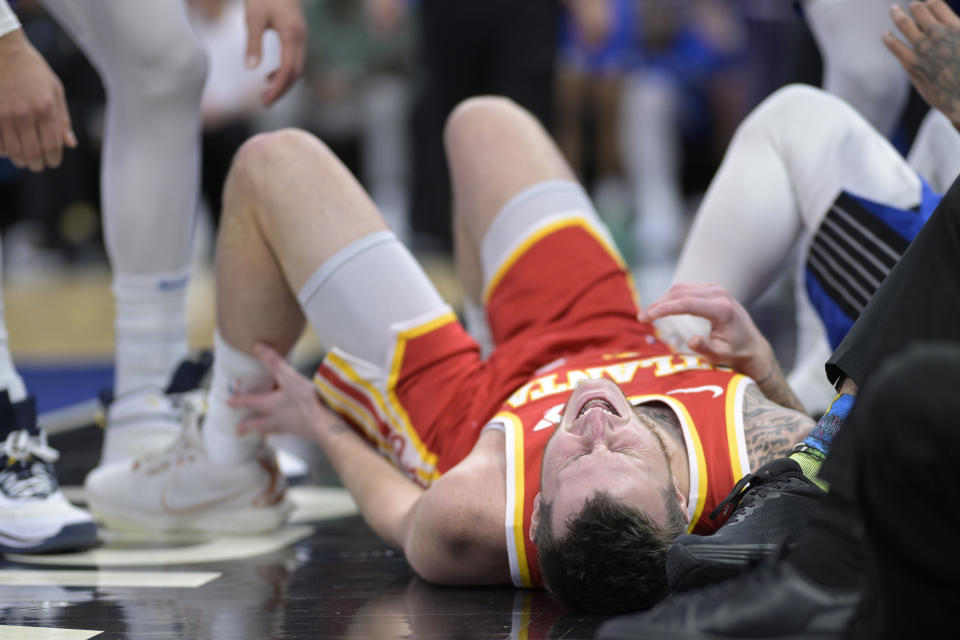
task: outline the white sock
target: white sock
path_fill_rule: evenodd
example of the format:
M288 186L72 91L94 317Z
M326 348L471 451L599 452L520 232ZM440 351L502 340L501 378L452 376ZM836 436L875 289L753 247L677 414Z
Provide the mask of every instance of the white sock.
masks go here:
M187 321L187 289L189 270L178 273L146 276L116 273L113 279L113 292L116 300L115 341L116 365L114 391L118 395L144 387L163 389L168 385L171 374L179 363L188 355L189 349Z
M24 381L15 368L9 348L9 336L2 318L2 302L0 302L0 389L6 389L12 404L23 400L27 397L27 393Z
M9 335L6 328L4 317L4 309L2 295L2 285L0 285L0 389L6 389L11 403L22 401L27 397L27 391L22 378L15 368L9 346ZM0 263L2 263L2 256L0 256ZM2 274L0 274L0 280L2 280Z
M236 426L249 412L229 407L226 401L234 394L270 389L273 383L272 375L256 358L241 351L228 344L217 331L214 337L214 358L210 389L208 397L208 409L202 432L208 455L213 462L222 465L234 464L251 459L262 439L254 433L240 437L236 432Z

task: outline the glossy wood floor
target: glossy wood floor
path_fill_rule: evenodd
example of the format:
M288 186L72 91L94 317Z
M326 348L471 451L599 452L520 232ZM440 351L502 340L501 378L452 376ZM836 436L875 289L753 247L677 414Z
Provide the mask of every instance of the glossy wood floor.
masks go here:
M255 638L452 638L590 638L601 618L565 613L544 592L509 588L436 588L415 578L402 556L381 542L363 522L321 458L309 486L293 487L291 494L300 507L306 492L318 493L278 535L228 539L135 540L103 534L108 542L93 553L6 559L0 567L0 638L95 639L99 640L188 638L219 640ZM53 437L53 444L65 453L59 472L64 484L75 488L96 461L101 435L95 426ZM61 630L62 635L29 635L40 628ZM229 558L209 561L217 553Z

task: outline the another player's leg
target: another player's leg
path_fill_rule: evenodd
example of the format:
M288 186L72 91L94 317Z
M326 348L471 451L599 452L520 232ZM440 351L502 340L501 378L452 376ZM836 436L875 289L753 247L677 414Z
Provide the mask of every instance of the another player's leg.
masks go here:
M179 429L180 415L175 403L164 393L178 364L188 354L187 300L192 238L198 195L199 169L200 99L206 75L206 56L191 27L184 2L157 3L149 0L112 0L79 4L63 0L44 0L45 5L86 54L100 74L107 94L101 185L105 244L113 272L113 291L116 303L115 330L115 381L112 401L108 405L102 462L128 459L172 441Z
M48 445L46 433L38 428L35 400L28 392L12 360L8 335L3 317L3 306L0 298L0 552L24 553L77 550L95 545L98 540L95 524L89 514L70 505L59 489L54 464L60 454Z
M830 94L809 87L791 86L775 92L753 111L739 127L702 202L681 253L673 282L710 280L721 283L743 304L750 305L790 267L787 258L798 248L805 255L807 245L842 192L853 193L891 207L910 209L922 201L921 181L896 150L851 107ZM658 328L672 342L682 345L694 334L706 331L702 321L675 317L658 321ZM824 409L832 396L828 386L821 384L809 389L794 389L811 411ZM812 351L816 336L803 342L799 355ZM815 318L803 325L818 324Z

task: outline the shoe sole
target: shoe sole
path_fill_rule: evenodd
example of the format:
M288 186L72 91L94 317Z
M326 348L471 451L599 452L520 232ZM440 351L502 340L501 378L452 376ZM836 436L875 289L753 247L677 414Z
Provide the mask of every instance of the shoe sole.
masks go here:
M667 556L667 571L671 592L678 592L690 590L723 581L737 576L756 563L772 555L779 545L772 544L731 545L727 544L699 544L688 546L675 546Z
M133 512L118 513L104 507L89 496L88 508L98 522L107 528L122 531L144 531L162 533L182 532L224 534L247 534L268 532L280 528L288 519L293 510L293 504L287 501L272 507L220 510L209 510L181 516L165 514L148 514Z
M54 536L22 545L11 545L0 542L0 553L37 554L76 552L87 550L100 545L102 541L98 538L96 525L92 522L85 522L68 525L64 527Z

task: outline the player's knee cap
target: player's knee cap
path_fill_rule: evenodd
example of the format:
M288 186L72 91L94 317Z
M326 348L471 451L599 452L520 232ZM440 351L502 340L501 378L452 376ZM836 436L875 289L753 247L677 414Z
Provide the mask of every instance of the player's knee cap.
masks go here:
M512 100L503 96L485 95L467 98L458 104L451 112L446 121L444 136L448 147L455 144L471 131L477 130L480 123L488 123L497 119L508 117L513 117L524 111Z
M175 100L179 98L192 103L199 101L206 80L208 65L207 55L202 45L192 37L182 37L177 39L176 43L160 42L158 46L145 45L138 49L128 53L123 66L133 79L135 83L123 83L129 86L146 87L149 92L151 100ZM145 77L151 79L145 85L141 80Z
M295 128L285 128L279 130L256 134L244 142L236 152L231 169L234 178L238 177L253 180L266 175L270 166L277 166L279 162L309 163L321 171L325 159L336 161L333 152L321 141L313 135L301 129Z
M822 122L826 120L818 117L824 115L830 110L844 104L840 99L812 86L801 84L789 84L775 91L762 101L757 107L741 124L740 130L762 130L780 134L790 123L815 121Z

